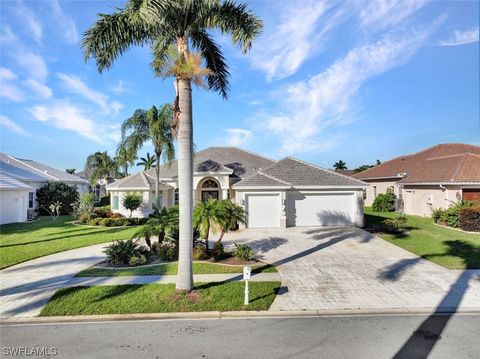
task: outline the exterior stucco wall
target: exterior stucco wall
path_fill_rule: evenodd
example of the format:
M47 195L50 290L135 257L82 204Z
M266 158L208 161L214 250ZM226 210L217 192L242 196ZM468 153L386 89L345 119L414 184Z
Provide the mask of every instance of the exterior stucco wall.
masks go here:
M371 185L366 188L365 206L371 206L375 198L375 187L376 189L376 194L386 193L388 188L393 187L395 193L398 198L398 190L395 185L398 180L394 180L388 179L390 180L363 180Z
M138 218L147 217L153 211L151 206L152 200L150 195L148 191L111 191L110 200L111 207L113 212L122 214L126 217L130 217L130 211L126 209L123 205L123 201L128 194L132 194L141 195L143 199L142 205L136 210L132 212L132 217ZM114 197L118 197L118 202L119 208L114 210Z
M405 213L414 215L425 216L431 216L433 210L440 208L446 209L457 200L457 192L461 191L460 186L443 186L447 189L443 189L438 185L404 185L404 193Z

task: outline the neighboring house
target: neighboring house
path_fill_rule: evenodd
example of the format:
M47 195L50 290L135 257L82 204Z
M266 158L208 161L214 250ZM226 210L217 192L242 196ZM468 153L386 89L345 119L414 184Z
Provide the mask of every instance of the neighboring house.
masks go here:
M480 147L467 144L439 144L416 153L395 158L353 176L370 184L366 191L365 205L370 206L378 194L386 192L387 188L392 188L398 199L397 208L408 214L412 214L424 216L430 216L433 210L439 208L447 208L453 203L461 199L472 200L480 200Z
M277 161L234 147L211 147L195 153L194 160L194 199L196 203L210 199L229 199L244 207L248 214L247 228L275 228L293 226L324 226L363 225L363 192L368 184L290 157ZM155 201L155 168L145 172L141 172L117 181L107 186L107 191L111 193L111 205L113 211L128 215L128 211L122 205L123 200L128 193L137 193L143 196L144 203L140 209L134 212L134 217L146 216L152 212ZM160 196L162 205L168 207L178 203L178 185L177 160L170 165L162 165L160 171Z
M114 182L116 180L112 177L108 177L106 178L100 178L96 183L94 186L90 185L90 191L94 196L94 198L95 202L99 202L101 198L107 195L107 193L106 186L109 184ZM76 173L76 175L88 181L89 183L89 176L87 172L88 171L83 170Z
M25 221L33 217L33 213L37 206L36 195L36 190L42 187L48 182L63 182L67 184L76 186L80 194L88 192L88 182L81 178L31 160L16 158L0 152L0 224Z

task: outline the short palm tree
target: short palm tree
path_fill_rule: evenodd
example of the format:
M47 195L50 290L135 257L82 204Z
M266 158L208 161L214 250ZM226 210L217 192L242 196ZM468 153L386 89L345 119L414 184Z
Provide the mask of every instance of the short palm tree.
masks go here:
M108 181L109 178L115 178L118 174L118 166L117 162L110 157L106 151L102 152L96 152L93 154L88 156L86 161L85 168L84 168L88 176L89 181L91 185L95 185L99 179L105 179Z
M147 153L146 157L140 157L140 158L139 162L137 162L136 166L142 166L144 167L144 171L146 171L154 167L156 167L155 162L156 164L156 158L157 158L155 154L151 156L150 153L147 152Z
M159 187L160 179L160 158L163 158L165 163L171 163L175 157L175 152L173 136L171 128L172 108L171 104L166 104L159 110L154 106L148 110L137 109L131 117L123 122L121 129L121 134L122 138L120 146L125 147L136 154L143 146L147 142L151 142L154 148L155 156L155 163L156 181L155 186L156 206L160 207Z
M174 121L178 131L178 171L180 218L179 262L176 289L191 291L193 287L192 258L193 230L192 224L193 206L193 137L191 81L195 76L184 67L193 60L189 58L190 47L200 52L206 68L211 72L207 75L207 85L209 89L219 92L223 98L227 97L229 86L229 74L225 59L219 47L207 31L217 30L224 34L230 35L233 43L238 45L245 54L251 47L253 39L258 35L262 28L262 21L249 11L246 5L229 0L130 0L123 8L112 14L100 14L96 23L85 33L82 44L86 59L93 57L100 72L110 68L115 60L132 46L150 44L154 58L153 67L157 75L169 60L168 51L170 45L176 46L178 55L178 69L184 69L171 74L176 78L175 84L176 96L174 106L175 117Z
M200 234L200 238L205 240L206 249L206 253L209 254L209 235L211 230L215 234L216 230L216 226L219 223L220 219L219 215L221 215L218 210L217 201L210 198L208 201L203 201L197 204L194 210L193 215L193 223L194 227L199 229Z
M125 146L119 146L117 149L115 159L119 167L123 167L123 174L126 178L127 177L129 176L128 172L128 168L132 165L133 165L135 160L137 159L137 155L136 154L132 149Z
M335 171L343 170L347 170L347 167L345 162L341 160L339 160L339 161L335 163L333 167L334 167Z
M238 223L245 224L247 219L247 214L244 208L234 203L228 199L218 201L217 206L217 223L221 230L221 232L217 242L220 243L226 233L236 228Z

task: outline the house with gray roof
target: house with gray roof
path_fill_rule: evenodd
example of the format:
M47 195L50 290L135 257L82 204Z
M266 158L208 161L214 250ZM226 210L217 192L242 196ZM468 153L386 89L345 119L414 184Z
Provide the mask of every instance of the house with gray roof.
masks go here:
M37 206L36 195L36 190L42 187L49 182L62 182L76 187L80 194L85 193L89 191L89 184L85 179L75 176L41 163L32 160L16 158L8 155L4 153L0 153L0 224L25 221L34 214L33 213Z
M362 181L289 157L278 161L235 147L211 147L194 153L194 198L196 203L210 199L229 199L244 207L248 214L247 228L277 228L295 226L328 226L363 225L363 193L368 184ZM129 213L122 205L123 199L129 193L142 194L144 204L133 214L138 217L146 216L153 211L153 205L156 201L155 194L155 168L144 172L140 172L107 185L107 190L111 195L112 210L125 215ZM178 173L177 160L169 164L163 164L160 169L160 201L165 208L178 203Z

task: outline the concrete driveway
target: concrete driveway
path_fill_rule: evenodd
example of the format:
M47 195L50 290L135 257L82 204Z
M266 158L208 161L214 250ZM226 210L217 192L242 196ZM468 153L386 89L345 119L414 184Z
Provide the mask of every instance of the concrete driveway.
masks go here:
M357 228L337 228L327 229L294 227L285 229L249 229L230 233L224 238L225 244L246 243L254 248L264 261L277 265L282 279L282 289L272 305L271 310L383 309L404 309L408 310L431 309L442 311L449 311L459 309L480 309L480 283L478 270L464 271L448 270L426 260Z

